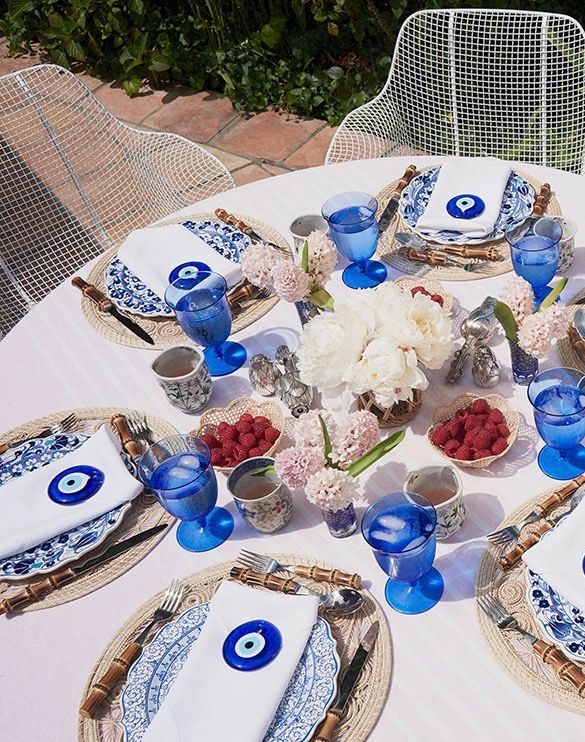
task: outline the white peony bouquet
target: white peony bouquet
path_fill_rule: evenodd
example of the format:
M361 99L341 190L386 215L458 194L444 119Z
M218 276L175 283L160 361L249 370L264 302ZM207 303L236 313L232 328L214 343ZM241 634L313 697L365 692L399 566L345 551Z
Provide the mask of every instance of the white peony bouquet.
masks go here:
M336 301L335 311L317 316L305 326L298 352L301 379L306 383L317 387L321 392L324 405L332 409L349 406L356 395L372 392L377 403L388 408L400 401L412 399L414 389L427 389L428 381L421 368L438 369L444 364L452 350L452 323L446 311L428 296L420 293L414 295L387 281L376 288L357 292L350 298Z

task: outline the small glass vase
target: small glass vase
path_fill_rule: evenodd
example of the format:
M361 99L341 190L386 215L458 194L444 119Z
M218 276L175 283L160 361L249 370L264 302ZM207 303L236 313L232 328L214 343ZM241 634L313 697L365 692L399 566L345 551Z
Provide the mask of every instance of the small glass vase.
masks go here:
M537 358L526 353L517 342L508 340L510 349L512 370L514 380L517 384L524 385L528 385L538 373L539 363Z
M331 535L337 538L347 537L355 532L357 528L357 519L353 503L351 503L344 508L336 510L321 510L324 521L328 527Z

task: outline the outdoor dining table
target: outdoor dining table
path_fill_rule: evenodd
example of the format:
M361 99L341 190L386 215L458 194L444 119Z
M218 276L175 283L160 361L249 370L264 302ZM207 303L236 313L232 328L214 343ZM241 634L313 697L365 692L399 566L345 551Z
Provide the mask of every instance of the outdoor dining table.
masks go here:
M263 536L243 525L221 475L219 501L235 514L235 532L219 549L195 554L181 549L171 532L139 564L111 583L63 606L0 618L0 738L17 742L64 742L75 739L79 704L88 673L115 631L138 606L173 579L236 557L242 547L262 552L305 554L326 560L347 571L360 573L385 611L391 630L393 649L392 681L386 705L370 739L414 741L580 739L585 731L584 718L542 702L514 682L490 652L478 624L474 594L475 573L489 534L520 503L554 486L537 467L535 455L541 445L535 437L519 439L505 459L486 471L461 469L468 515L462 529L447 541L438 542L436 564L445 579L445 592L439 604L426 613L412 616L396 613L384 602L385 577L359 531L347 539L331 538L318 510L298 496L292 521L280 532ZM196 427L196 419L170 406L149 367L156 353L113 343L95 333L82 316L79 293L66 281L45 298L0 342L0 430L5 431L28 420L57 411L87 406L132 407L160 416L184 433ZM211 212L217 207L265 221L290 240L289 225L297 215L318 213L326 198L348 189L375 193L400 176L412 161L419 167L441 163L441 158L412 156L343 163L294 172L233 189L177 212L186 216ZM401 489L408 469L441 461L424 437L434 407L465 391L481 392L472 381L469 367L457 385L444 385L445 369L430 372L421 413L406 427L406 440L361 478L368 501ZM249 353L272 352L283 342L295 347L302 329L294 305L280 301L267 315L231 337L244 345ZM578 224L577 245L585 244L585 179L577 175L519 162L520 171L552 186L564 216ZM502 367L502 378L495 390L520 412L528 426L534 425L525 387L512 384L507 343L500 333L491 344ZM444 284L466 312L488 295L496 296L507 275ZM233 375L214 380L211 407L222 406L234 398L251 395L246 366ZM584 287L585 249L578 249L563 296L569 298ZM334 296L350 295L337 270L328 288ZM545 366L562 365L555 351ZM91 265L78 272L86 278ZM389 268L389 279L399 275Z

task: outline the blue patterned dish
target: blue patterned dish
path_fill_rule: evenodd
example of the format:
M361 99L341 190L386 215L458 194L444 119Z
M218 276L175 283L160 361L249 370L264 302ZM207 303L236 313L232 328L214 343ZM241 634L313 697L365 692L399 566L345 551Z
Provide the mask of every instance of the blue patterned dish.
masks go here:
M0 560L0 580L19 580L52 571L69 562L76 560L87 552L92 550L106 538L121 522L124 514L132 503L128 502L88 522L54 537L46 542L19 554ZM76 449L89 438L76 432L27 441L20 446L8 450L0 459L0 487L15 477L21 476L26 472L35 470L55 460ZM133 465L124 453L123 459L131 473L135 474Z
M500 213L492 233L486 237L470 238L457 231L442 231L432 237L432 241L445 244L453 243L460 244L480 244L500 238L507 231L520 224L525 218L531 214L534 202L535 192L531 185L518 174L512 173L505 188ZM416 230L416 224L426 208L441 168L437 166L418 175L405 187L400 198L399 211L406 224L421 235L426 236L424 232Z
M175 620L165 625L145 648L140 657L131 668L121 700L122 718L126 742L140 742L153 718L186 660L191 646L198 637L209 612L209 604L203 604L189 609ZM318 618L307 645L263 742L302 742L310 739L319 722L325 717L328 708L335 695L340 662L329 626L325 620Z
M104 273L104 277L107 294L117 307L128 312L148 317L159 316L174 316L173 310L133 274L116 256L107 267ZM239 263L242 252L251 244L250 237L233 227L212 219L205 220L189 221L182 222L182 224L220 254L233 262Z

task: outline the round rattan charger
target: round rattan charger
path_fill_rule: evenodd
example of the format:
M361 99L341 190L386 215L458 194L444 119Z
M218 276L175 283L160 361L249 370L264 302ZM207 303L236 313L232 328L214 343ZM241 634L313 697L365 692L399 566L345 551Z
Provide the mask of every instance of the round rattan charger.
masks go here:
M585 699L581 698L570 684L560 680L553 669L534 653L528 643L513 631L503 632L494 625L477 605L477 613L480 625L492 653L508 673L524 688L540 699L566 710L585 715ZM517 618L520 625L538 637L550 643L552 639L544 634L527 599L526 566L523 561L504 572L496 560L514 544L508 544L498 547L490 544L480 563L476 585L476 596L489 592L497 599ZM555 490L549 490L528 501L509 515L499 527L515 524L533 510L535 505ZM524 528L521 534L525 536L539 525L539 521ZM553 515L568 509L568 502L554 509Z
M79 576L24 609L24 611L33 611L63 604L81 597L107 584L126 572L150 552L169 530L168 528L160 534L156 535L109 562L101 565L87 573ZM158 417L132 409L101 407L99 408L82 408L63 411L28 422L2 435L2 441L19 440L30 436L62 420L70 413L74 413L79 421L73 430L90 435L104 423L108 424L112 417L119 414L143 417L156 438L165 437L177 433L175 428ZM97 547L100 551L133 535L146 529L163 523L172 524L176 520L162 508L154 497L141 494L133 501L132 505L124 515L120 525ZM0 580L0 599L6 598L20 591L26 583L43 579L46 575L38 575L27 580L9 581ZM82 561L90 557L94 552L82 556Z
M376 253L376 257L405 274L440 280L461 281L471 281L503 274L512 270L512 265L509 246L504 236L488 243L506 257L501 261L488 263L480 272L467 271L462 268L450 266L433 266L423 263L411 261L398 252L402 247L395 239L395 234L403 231L412 232L411 228L406 225L398 212L389 229L381 234ZM375 195L379 205L378 216L380 216L394 192L399 182L398 178ZM545 216L561 215L560 205L552 192L546 210ZM515 171L519 175L531 185L537 195L541 186L540 182L528 175ZM441 244L432 243L437 250L441 249ZM426 170L431 168L422 168L417 175ZM464 260L455 255L454 258Z
M363 589L364 604L359 612L349 617L328 617L337 646L343 669L352 657L366 628L375 620L379 621L380 629L372 654L365 665L350 699L344 715L333 736L333 740L350 740L354 742L363 742L372 731L383 709L391 682L393 658L390 630L384 612L369 591ZM125 622L106 648L89 675L81 698L84 699L92 684L104 673L111 662L133 638L158 606L162 595L161 591L138 609L134 615ZM122 742L124 737L121 722L120 698L124 686L119 686L110 700L103 703L100 716L93 720L79 716L78 737L80 742ZM188 586L176 616L194 605L209 602L220 582L228 576L233 563L227 562L194 573L183 581ZM287 554L272 555L281 563L299 563L332 569L334 565L304 556ZM336 587L326 583L308 581L304 583L322 593L330 592ZM287 578L291 576L287 573L280 573Z
M585 354L582 354L573 343L570 336L568 336L557 341L557 346L560 357L564 366L569 368L573 368L581 371L585 374ZM571 321L576 311L585 303L585 290L582 290L573 297L567 305L571 315Z
M100 335L113 342L127 346L153 350L160 350L178 344L190 342L177 323L174 318L155 317L151 318L134 315L130 315L155 341L154 345L148 344L126 329L110 315L99 310L94 302L82 295L81 303L84 316L93 329ZM267 298L250 301L238 315L233 318L232 333L240 331L262 317L277 304L279 298L273 295ZM282 235L269 225L246 215L236 214L237 218L243 220L263 238L288 250L291 256L290 247ZM104 271L117 253L117 247L105 253L95 265L86 280L105 293ZM199 214L172 218L161 222L154 226L162 226L189 220L216 219L215 215L210 213Z

